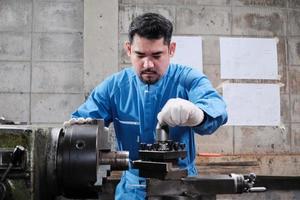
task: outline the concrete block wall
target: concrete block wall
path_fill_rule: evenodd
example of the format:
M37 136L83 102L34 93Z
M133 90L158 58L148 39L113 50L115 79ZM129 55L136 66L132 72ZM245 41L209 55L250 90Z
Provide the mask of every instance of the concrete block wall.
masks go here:
M71 112L84 100L83 82L83 23L84 5L82 0L66 0L58 1L36 0L0 0L0 116L19 122L23 122L35 124L43 123L60 123L69 118Z
M190 35L201 36L203 39L203 56L204 72L209 78L215 87L220 89L223 82L256 83L278 83L282 85L280 95L281 99L281 119L282 125L278 127L262 127L225 126L221 127L214 135L201 137L197 136L198 152L203 152L229 154L300 154L299 137L300 131L299 127L300 119L300 53L299 49L300 45L300 2L296 0L280 0L276 1L262 0L218 0L214 1L198 0L166 0L162 1L146 0L119 0L119 31L120 35L119 52L119 67L120 69L129 65L129 61L122 49L123 41L127 39L127 28L133 17L144 12L156 12L165 16L174 23L174 35ZM223 36L230 37L247 37L264 38L277 37L279 41L277 45L278 61L278 69L280 77L280 81L246 80L220 80L220 56L219 37Z

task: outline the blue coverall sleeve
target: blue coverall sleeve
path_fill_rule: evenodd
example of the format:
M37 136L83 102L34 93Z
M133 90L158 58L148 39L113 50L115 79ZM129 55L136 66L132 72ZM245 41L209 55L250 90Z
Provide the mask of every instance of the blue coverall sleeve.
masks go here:
M188 84L189 91L188 92L188 99L204 111L205 115L204 121L199 125L193 128L195 132L202 135L206 134L210 134L214 132L217 128L227 122L227 116L226 105L223 99L213 87L207 77L200 72L196 71L197 70L192 70L187 76L186 80L186 84Z
M105 123L107 127L112 120L110 95L109 92L110 91L109 87L111 83L110 79L107 79L104 81L93 90L85 102L76 110L72 113L72 117L76 118L81 117L85 118L89 117L95 119L104 119Z

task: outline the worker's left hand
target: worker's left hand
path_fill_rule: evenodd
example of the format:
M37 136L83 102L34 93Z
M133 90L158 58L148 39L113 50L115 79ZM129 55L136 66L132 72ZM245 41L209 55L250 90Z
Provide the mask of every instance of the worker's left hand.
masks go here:
M157 118L159 122L159 124L164 125L166 124L173 127L176 126L188 126L192 127L198 125L203 121L204 117L204 112L194 104L190 101L179 98L172 98L174 99L169 99L158 115Z
M79 117L81 118L72 118L69 120L64 122L63 125L66 129L67 128L71 126L71 125L78 124L84 124L91 123L93 119L91 118L85 118Z

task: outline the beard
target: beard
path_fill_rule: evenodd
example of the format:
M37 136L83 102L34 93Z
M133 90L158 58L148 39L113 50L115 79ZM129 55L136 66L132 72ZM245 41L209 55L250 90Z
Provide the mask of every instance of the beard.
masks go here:
M152 69L148 69L150 68L146 69L145 69L140 72L140 78L144 83L149 84L154 84L160 79L160 75L156 70Z

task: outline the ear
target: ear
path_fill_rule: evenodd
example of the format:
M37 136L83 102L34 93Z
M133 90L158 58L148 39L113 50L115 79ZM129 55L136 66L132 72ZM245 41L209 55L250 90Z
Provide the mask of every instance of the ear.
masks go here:
M126 41L124 44L124 48L128 56L132 55L131 54L131 45L129 41Z
M171 42L169 46L169 53L170 57L173 57L175 53L176 47L176 43L175 42Z

